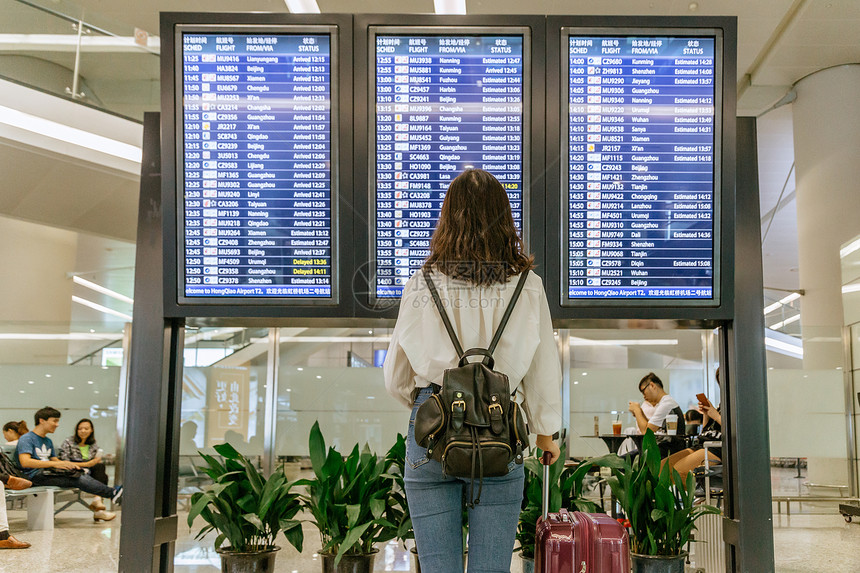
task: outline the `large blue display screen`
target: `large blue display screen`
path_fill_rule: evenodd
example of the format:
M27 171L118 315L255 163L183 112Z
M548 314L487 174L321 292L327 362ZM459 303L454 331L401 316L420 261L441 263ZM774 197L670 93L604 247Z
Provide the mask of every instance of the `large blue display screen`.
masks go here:
M374 200L376 267L374 292L377 298L399 297L407 280L423 263L429 253L429 245L448 186L459 173L470 167L485 169L494 175L507 190L515 224L522 234L523 226L524 142L527 71L524 36L507 34L425 35L380 34L375 36L375 84L371 86L375 103L375 124L371 176L371 187Z
M182 33L182 48L180 144L181 231L183 235L180 270L185 282L180 291L186 297L229 297L330 298L332 294L332 91L331 36L326 34L208 33Z
M568 157L567 174L568 204L567 217L567 299L714 299L717 181L720 160L716 157L718 120L716 46L714 37L600 36L569 35L568 40Z

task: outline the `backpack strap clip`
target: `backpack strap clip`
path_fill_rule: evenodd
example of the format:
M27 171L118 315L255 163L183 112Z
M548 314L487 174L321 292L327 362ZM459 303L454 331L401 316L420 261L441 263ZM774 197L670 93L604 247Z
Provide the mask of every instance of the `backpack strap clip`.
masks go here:
M464 400L460 399L452 401L451 406L452 415L451 424L452 429L458 431L462 429L465 419L466 407L466 403Z

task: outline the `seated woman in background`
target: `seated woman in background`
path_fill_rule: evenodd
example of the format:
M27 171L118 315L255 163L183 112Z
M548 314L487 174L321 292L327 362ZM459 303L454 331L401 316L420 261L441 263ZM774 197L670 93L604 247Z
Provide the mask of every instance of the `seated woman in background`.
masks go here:
M705 457L704 442L715 441L722 442L721 417L720 410L712 404L699 402L698 411L703 415L702 427L698 440L698 445L681 451L671 455L664 462L669 464L673 468L678 471L682 479L686 479L686 475L695 468L704 465ZM710 464L721 463L722 447L710 449L708 455ZM715 374L718 384L720 381L718 367Z
M74 435L66 439L59 448L59 459L75 463L78 467L86 470L95 479L108 486L108 478L105 466L102 462L102 452L95 440L93 422L88 419L82 419L77 423ZM102 511L106 509L100 496L94 496L93 501L89 507L94 511Z
M3 435L6 441L6 445L17 445L19 437L29 432L29 430L25 421L21 420L16 422L15 421L7 422L3 427Z

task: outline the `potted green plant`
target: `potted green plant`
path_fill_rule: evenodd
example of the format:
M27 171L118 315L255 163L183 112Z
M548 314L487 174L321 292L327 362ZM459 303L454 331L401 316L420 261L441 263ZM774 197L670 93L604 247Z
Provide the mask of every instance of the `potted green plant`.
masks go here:
M625 459L621 467L613 468L613 476L607 481L630 523L631 554L634 573L683 573L687 546L696 521L702 515L719 512L718 508L707 505L695 505L695 484L693 475L689 473L685 481L678 472L661 462L659 447L653 432L649 429L644 436L640 453L631 463Z
M406 446L406 439L403 435L398 433L396 441L386 454L385 459L388 470L393 479L395 487L391 489L389 505L393 521L396 526L396 532L395 537L403 542L405 547L407 541L414 538L414 534L404 485Z
M613 467L622 463L618 456L605 456L583 461L573 467L566 467L566 443L563 439L560 447L561 454L558 460L550 466L549 490L550 494L549 512L558 512L561 507L591 513L598 511L598 506L583 496L583 479L592 468L602 466ZM537 522L542 512L543 467L540 458L544 452L536 448L536 454L525 459L525 477L523 506L518 521L516 538L519 544L514 552L521 552L524 573L534 572L535 538Z
M302 496L302 502L321 534L321 552L324 573L345 572L369 572L373 570L373 560L378 550L373 547L375 543L391 540L397 535L398 508L391 496L395 478L387 472L390 463L371 453L367 447L360 451L357 444L348 456L344 457L333 446L327 449L318 422L314 422L309 439L309 451L315 478L297 481L295 485L307 485L307 493Z
M222 559L222 572L273 571L276 552L281 549L274 543L282 530L288 542L298 550L302 551L303 535L300 521L293 519L301 508L299 496L291 491L291 486L280 469L267 478L246 458L227 443L214 446L214 450L223 458L223 463L214 457L200 453L208 466L203 471L214 481L204 491L193 493L187 522L190 527L199 515L207 523L197 534L196 539L200 539L213 530L218 532L214 545ZM223 547L225 540L230 544Z

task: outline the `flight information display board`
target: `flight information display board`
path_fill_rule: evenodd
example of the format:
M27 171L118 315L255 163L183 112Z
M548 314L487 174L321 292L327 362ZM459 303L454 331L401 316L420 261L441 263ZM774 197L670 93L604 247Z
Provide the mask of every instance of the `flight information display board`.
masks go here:
M179 256L180 298L237 299L255 298L295 300L332 299L333 271L333 153L333 35L325 33L218 32L183 31L178 39L177 87L179 190Z
M371 122L371 153L370 186L374 235L371 246L376 255L374 296L381 299L399 297L407 280L421 266L428 255L430 239L437 224L445 194L452 180L466 168L481 168L493 174L507 190L516 227L523 234L526 209L523 186L528 177L526 168L528 120L529 46L527 29L483 29L454 30L443 34L413 30L378 30L371 38L375 81L370 83L371 101L375 102L375 116Z
M718 257L719 177L720 75L718 38L701 36L585 35L570 33L564 36L567 46L567 141L568 161L565 178L568 196L565 221L567 240L566 287L567 301L594 299L651 300L714 302Z

